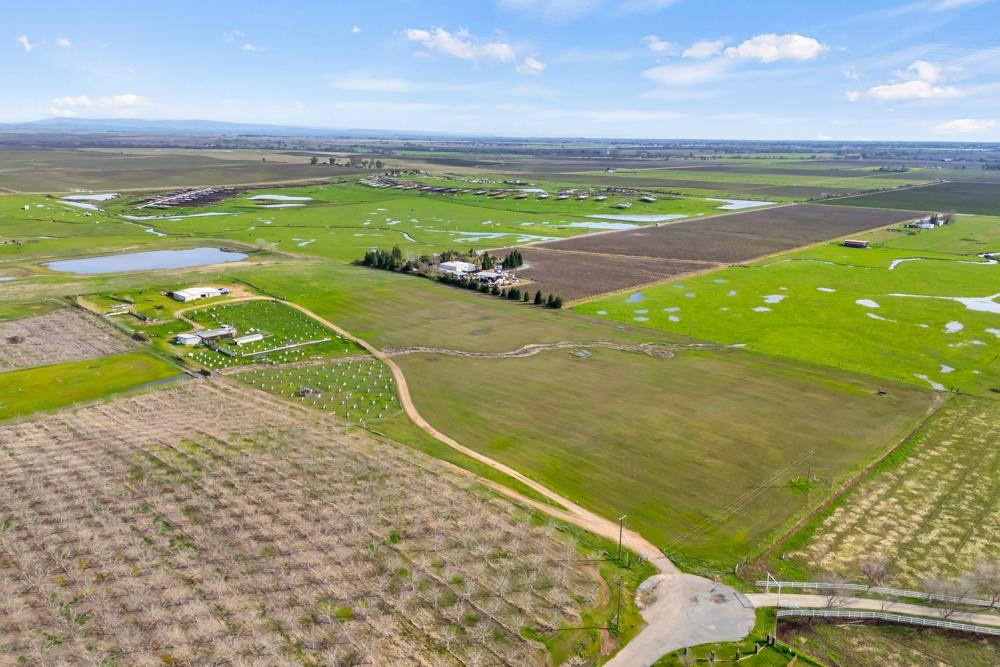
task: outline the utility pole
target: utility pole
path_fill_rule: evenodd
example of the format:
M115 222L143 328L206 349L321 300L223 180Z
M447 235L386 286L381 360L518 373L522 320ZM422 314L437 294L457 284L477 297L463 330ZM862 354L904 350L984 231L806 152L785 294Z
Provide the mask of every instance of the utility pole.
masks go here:
M621 515L618 520L620 525L617 560L620 564L622 557L623 526L623 523L627 516L628 515Z

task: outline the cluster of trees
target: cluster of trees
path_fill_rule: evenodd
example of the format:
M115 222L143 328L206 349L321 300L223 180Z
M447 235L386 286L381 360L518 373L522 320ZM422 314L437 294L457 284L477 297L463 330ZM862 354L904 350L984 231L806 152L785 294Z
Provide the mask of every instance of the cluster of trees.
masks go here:
M460 276L442 275L437 278L442 283L476 291L514 301L519 301L553 309L562 309L564 300L559 296L550 293L545 297L540 290L536 290L534 296L527 290L522 291L519 287L502 288L496 285L491 286L485 283L480 283L474 279L467 276Z
M946 213L935 213L930 216L930 221L936 224L939 222L946 225L954 222L956 218L956 214L953 212L948 212Z
M513 249L507 256L503 263L504 267L510 269L516 268L522 266L524 262L522 255L518 249Z
M985 170L996 171L1000 171L1000 163L987 163L982 165L982 169Z
M381 249L371 250L365 253L364 257L361 261L361 265L392 271L400 271L409 268L410 262L404 258L401 249L397 245L392 247L391 251L387 252Z
M376 170L382 170L384 166L383 161L376 159L364 159L352 157L344 161L340 161L333 157L329 157L323 163L332 166L348 166L356 168L360 168ZM310 165L316 165L320 163L320 158L317 156L310 156Z

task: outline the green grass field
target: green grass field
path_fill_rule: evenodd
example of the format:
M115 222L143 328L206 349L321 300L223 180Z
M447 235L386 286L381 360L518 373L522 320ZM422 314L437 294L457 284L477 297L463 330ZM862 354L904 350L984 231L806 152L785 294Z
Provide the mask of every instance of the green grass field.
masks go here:
M997 340L1000 336L1000 306L989 298L1000 293L1000 266L976 255L991 249L1000 232L1000 218L961 216L953 226L915 233L878 231L866 236L874 241L872 249L856 250L831 244L650 288L577 306L578 312L667 331L906 382L979 393L1000 384ZM969 306L953 299L970 297L984 299Z
M903 384L875 383L860 376L807 368L766 357L736 352L684 351L667 360L622 352L595 350L589 358L579 358L566 350L517 359L472 359L412 354L397 359L407 376L418 409L433 425L460 441L519 470L606 517L628 514L628 524L691 567L727 567L750 552L766 535L820 498L793 488L791 481L812 471L828 480L839 480L904 433L927 408L931 392ZM731 503L741 504L733 511L714 516Z
M55 409L82 402L90 401L133 390L154 382L180 375L180 369L163 359L146 351L136 351L106 357L0 373L0 420Z
M343 356L364 353L361 348L302 313L286 305L272 301L245 301L229 304L221 304L187 312L185 316L209 329L227 325L235 328L238 336L261 333L264 339L239 346L221 341L218 349L230 351L231 355L200 346L189 353L186 358L203 366L215 369L241 365L269 363L292 363L334 356Z

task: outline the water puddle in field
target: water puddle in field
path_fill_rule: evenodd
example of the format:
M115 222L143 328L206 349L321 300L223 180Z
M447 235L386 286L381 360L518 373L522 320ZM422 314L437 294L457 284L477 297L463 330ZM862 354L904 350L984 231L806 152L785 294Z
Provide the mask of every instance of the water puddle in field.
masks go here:
M953 301L963 304L968 310L1000 314L1000 304L995 301L1000 295L1000 293L983 297L957 297L935 296L900 293L892 293L888 296L910 298L921 298Z
M879 304L873 300L869 299L859 299L854 302L858 305L869 308L880 308Z
M649 317L634 317L632 318L634 321L641 322L645 322L649 321Z
M713 279L713 283L718 284L726 284L728 281L725 279L719 278L714 280Z
M877 315L879 314L869 312L865 314L870 318L881 321L890 322L894 323L898 321L894 320Z
M937 391L945 391L946 387L942 384L937 382L930 379L928 375L924 374L914 374L916 378L920 379L928 383L932 388Z
M223 216L236 215L236 213L226 212L205 212L201 213L170 215L169 214L161 215L143 216L123 215L122 218L133 221L168 220L179 220L189 218L206 217Z
M960 322L956 321L949 321L945 326L945 332L950 334L951 333L957 333L963 330L965 325Z
M314 198L306 196L293 196L277 194L260 194L247 198L252 201L272 201L295 202L311 201Z
M981 253L977 255L985 260L980 262L965 260L954 260L956 263L978 265L993 265L1000 264L1000 260L997 260L992 256L998 253ZM918 261L953 261L951 260L915 257L916 258L905 258L893 260L889 265L888 270L893 270L902 263Z
M775 304L779 303L787 297L787 295L768 295L764 297L764 302L768 304Z
M627 303L635 303L644 301L646 297L640 291L629 296L625 301Z
M751 309L755 312L771 312L772 309L764 306L759 306Z
M93 204L86 202L68 200L64 199L60 199L59 201L64 204L70 206L82 209L97 211L101 210L99 207Z
M293 238L293 241L298 241L297 246L300 247L305 247L315 242L317 239L303 239Z
M607 315L607 311L603 310L600 310L596 311L596 314L601 316L605 316Z
M816 290L821 292L828 293L832 293L837 291L833 288L821 287L817 287Z
M636 314L641 315L648 314L648 310L646 309L637 309L633 311Z
M739 343L735 344L732 344L727 347L740 349L744 348L748 345L745 343Z
M706 198L706 201L717 202L725 202L725 205L717 207L720 210L739 210L775 204L777 202L769 201L762 201L718 198Z
M462 240L476 241L500 239L506 237L514 237L516 243L526 243L530 242L554 240L556 237L526 234L514 232L476 232L437 230L428 229L427 231L433 233L449 234Z
M642 215L606 214L598 214L596 215L589 215L586 217L608 220L612 220L626 222L662 222L672 220L677 220L686 218L689 216L677 214L664 214L656 215L652 214Z
M663 308L664 312L670 313L677 312L681 310L679 307L669 307L667 308Z
M993 335L997 338L1000 338L1000 329L994 328L988 328L984 331Z
M217 248L203 247L183 250L166 250L119 254L78 259L54 261L44 265L54 271L86 275L179 268L239 261L248 257L244 253L228 251Z
M276 209L281 208L303 207L306 204L296 203L276 203L274 204L264 204L258 205L258 208Z
M940 364L940 372L943 374L948 374L956 370L952 367L948 366L944 364Z
M672 322L680 322L680 317L679 317L675 315L668 315L668 320Z
M118 193L96 193L92 194L75 194L62 197L61 199L65 201L97 201L99 202L108 201L118 197ZM35 205L39 207L41 205Z
M408 241L415 243L417 243L416 239L415 239L406 232L401 232L402 236Z
M152 227L144 227L145 231L154 235L158 237L163 237L167 236L167 234L159 231Z
M637 228L639 226L634 224L621 222L573 222L565 225L566 227L575 228L593 229L598 230L624 230ZM532 224L530 223L521 223L524 224Z
M735 290L730 290L727 294L728 297L733 297L737 296L737 291Z

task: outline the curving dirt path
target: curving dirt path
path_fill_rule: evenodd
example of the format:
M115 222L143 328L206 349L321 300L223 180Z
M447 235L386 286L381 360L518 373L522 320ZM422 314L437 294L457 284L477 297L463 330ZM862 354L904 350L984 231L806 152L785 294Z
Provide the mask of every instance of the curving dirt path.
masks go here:
M647 667L670 651L702 643L735 641L745 636L755 625L755 610L742 604L733 589L698 576L682 573L657 547L633 530L627 529L622 532L622 543L655 566L659 573L642 584L642 614L647 625L605 665L619 667ZM401 348L394 350L382 350L299 304L265 296L250 296L231 300L224 303L254 300L278 301L303 313L361 347L385 364L393 375L402 408L410 420L428 435L456 450L521 482L556 505L552 506L527 497L503 485L487 480L481 482L520 503L613 541L619 540L619 525L586 509L512 468L461 444L426 421L414 404L406 378L393 356L407 353L428 352L466 356L486 355L490 358L512 358L537 354L547 349L598 347L620 349L668 358L674 355L670 348L654 344L628 345L608 342L533 344L508 353L474 353L434 348Z

